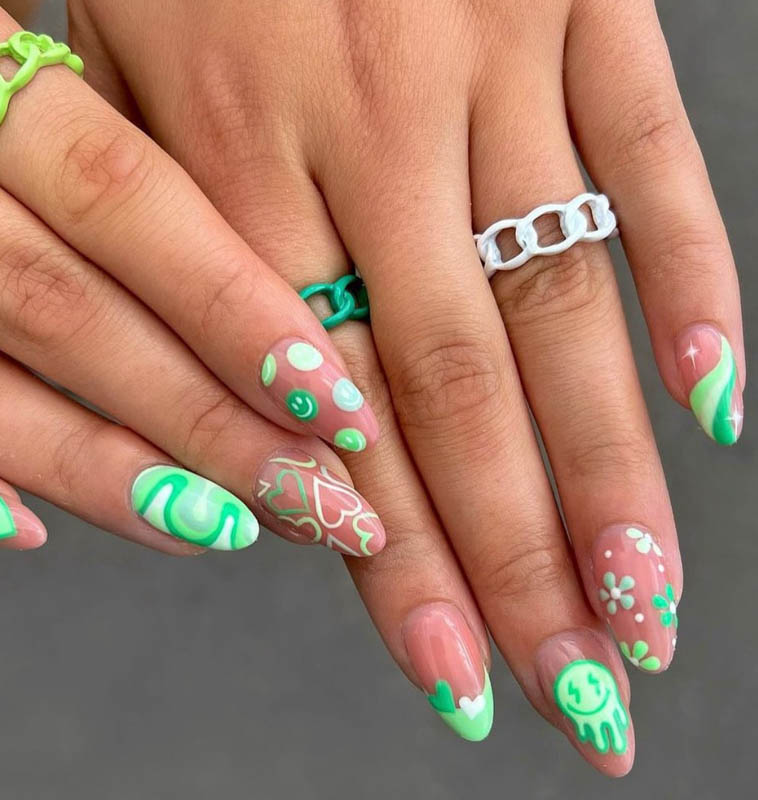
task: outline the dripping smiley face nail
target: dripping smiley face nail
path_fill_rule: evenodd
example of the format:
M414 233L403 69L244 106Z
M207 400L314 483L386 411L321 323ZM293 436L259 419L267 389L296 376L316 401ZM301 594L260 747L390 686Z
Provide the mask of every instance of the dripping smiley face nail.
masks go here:
M326 360L320 351L310 343L294 338L287 338L274 345L264 358L260 376L263 387L295 420L306 425L316 434L330 443L347 450L358 452L373 444L378 436L378 426L375 416L359 390L340 367Z
M683 331L677 339L676 348L677 366L687 395L691 410L706 434L720 445L733 445L741 435L744 413L744 406L733 351L727 339L715 326L708 324L696 324Z

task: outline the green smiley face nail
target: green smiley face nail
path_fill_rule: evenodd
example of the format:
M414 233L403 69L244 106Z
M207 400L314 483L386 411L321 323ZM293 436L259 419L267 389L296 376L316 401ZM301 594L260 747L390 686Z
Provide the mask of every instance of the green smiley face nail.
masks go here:
M616 682L610 670L601 663L590 660L579 660L570 663L558 674L554 686L555 700L562 713L573 722L578 739L582 742L589 741L598 752L606 753L611 747L616 754L623 754L627 748L626 730L629 724L629 718L620 696Z
M309 391L302 389L294 389L288 393L286 400L286 405L295 418L301 421L308 421L312 420L318 415L319 407L316 397Z

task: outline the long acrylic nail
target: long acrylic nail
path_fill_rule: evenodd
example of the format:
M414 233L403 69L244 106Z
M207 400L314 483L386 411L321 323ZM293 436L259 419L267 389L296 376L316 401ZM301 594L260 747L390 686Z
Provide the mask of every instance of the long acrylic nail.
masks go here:
M15 537L17 533L17 527L13 516L5 500L0 496L0 539L5 539Z
M684 387L688 395L691 410L707 435L722 445L731 445L736 442L742 431L744 408L733 351L726 337L712 324L700 323L689 327L680 334L676 343L676 355L678 367Z
M586 628L559 634L544 642L537 651L536 668L544 696L551 707L557 708L562 716L561 726L580 753L594 766L609 775L619 776L627 773L632 766L634 754L634 738L630 714L620 691L615 675L609 665L609 654L598 635Z
M288 337L274 345L264 359L261 371L262 384L280 405L286 409L297 420L308 425L315 434L338 447L355 452L361 451L375 442L378 436L378 422L358 389L339 367L325 360L321 352L308 342Z
M678 625L677 599L668 575L666 559L658 542L648 530L639 525L618 524L610 527L599 535L593 547L592 563L595 582L593 590L601 607L603 617L609 624L625 657L636 667L645 672L655 673L665 670L673 659Z
M229 492L211 481L177 466L159 465L145 469L136 479L132 487L131 496L134 510L155 528L198 546L225 551L242 549L254 543L258 537L259 526L255 517L245 504Z
M376 554L383 548L386 538L384 528L374 510L361 495L306 453L293 447L279 451L263 464L256 479L254 493L261 506L278 519L290 526L294 532L306 535L313 541L344 554L355 556L368 556Z
M461 737L470 741L480 741L487 736L492 726L494 710L490 679L474 636L460 611L450 604L440 602L419 607L410 613L403 626L403 637L407 653L426 693L430 704L445 722Z

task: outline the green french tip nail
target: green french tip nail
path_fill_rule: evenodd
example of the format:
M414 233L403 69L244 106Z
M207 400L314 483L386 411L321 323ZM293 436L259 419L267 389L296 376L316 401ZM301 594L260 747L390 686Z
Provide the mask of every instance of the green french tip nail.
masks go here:
M227 551L243 549L254 543L258 537L259 525L249 508L231 493L209 480L179 467L162 465L148 468L137 477L132 488L132 503L134 510L150 524L157 529L198 546Z
M17 533L17 528L15 522L8 506L4 499L0 497L0 539L13 538Z
M475 698L461 697L456 707L451 687L448 682L444 680L437 681L435 694L427 696L429 703L449 727L457 733L463 739L474 742L481 741L487 737L492 727L494 715L494 705L491 684L489 676L485 671L484 691Z

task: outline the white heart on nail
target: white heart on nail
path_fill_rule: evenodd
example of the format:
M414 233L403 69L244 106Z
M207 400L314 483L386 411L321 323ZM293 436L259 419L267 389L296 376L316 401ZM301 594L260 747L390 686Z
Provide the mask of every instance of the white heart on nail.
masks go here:
M475 698L473 700L466 696L461 697L459 701L460 710L464 712L471 721L485 709L485 698L482 693Z

